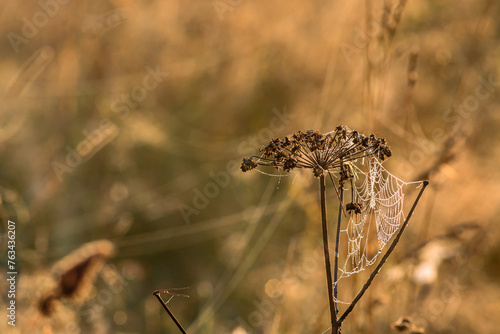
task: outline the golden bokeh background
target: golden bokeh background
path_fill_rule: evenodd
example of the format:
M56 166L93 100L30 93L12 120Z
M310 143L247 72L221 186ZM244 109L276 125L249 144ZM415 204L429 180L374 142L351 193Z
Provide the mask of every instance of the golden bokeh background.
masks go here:
M384 166L406 181L429 179L430 185L398 247L362 301L342 325L345 333L396 333L398 318L411 318L415 333L497 333L500 305L498 223L500 192L499 98L500 92L500 4L494 1L304 1L220 0L199 2L110 0L102 1L41 0L20 2L4 1L0 6L0 117L1 271L2 311L8 303L7 234L8 220L16 222L16 327L0 322L1 333L175 333L179 331L152 294L155 289L188 287L189 298L174 297L168 305L189 333L323 333L329 326L324 266L317 241L321 234L316 180L310 175L276 178L238 170L242 157L254 154L272 138L308 128L328 132L339 124L387 138L394 155ZM54 301L48 316L40 304L60 283L65 266L92 258L92 266L72 273L72 282L88 281L78 292ZM359 289L369 275L369 269L338 288L346 299ZM333 221L338 205L330 188L329 211ZM409 192L407 204L411 205L416 192Z

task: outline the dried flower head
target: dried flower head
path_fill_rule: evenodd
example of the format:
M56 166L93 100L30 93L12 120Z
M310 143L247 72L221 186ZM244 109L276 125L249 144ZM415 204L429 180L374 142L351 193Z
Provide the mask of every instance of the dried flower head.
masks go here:
M244 173L259 166L272 167L289 172L295 168L309 169L320 182L321 222L331 324L331 333L340 333L342 323L366 291L397 244L428 182L415 182L423 185L404 223L402 206L404 195L402 188L408 184L389 173L382 165L380 161L392 155L391 151L384 138L378 138L373 134L366 136L341 125L333 131L325 134L312 130L294 133L291 137L275 138L267 145L260 149L260 156L245 157L240 167ZM374 264L382 250L397 231L397 235L359 292L342 315L339 315L337 286L340 279L362 271L369 265ZM331 180L339 201L339 206L336 230L335 257L333 270L330 257L326 203L326 175ZM378 251L374 254L369 254L367 248L368 236L364 238L364 231L370 233L370 224L374 219L377 231ZM346 235L347 251L344 268L339 268L339 247L341 233ZM415 326L408 327L408 321L394 324L395 329L403 331L409 329L411 334L420 334L424 331ZM344 198L344 186L346 182L350 185L351 201L345 205ZM365 171L356 166L359 159L369 158ZM361 188L355 184L357 172L364 176ZM348 219L345 230L342 226L342 211Z
M366 136L344 126L340 125L334 131L324 134L318 131L310 130L305 132L299 131L288 137L272 139L270 143L260 149L261 155L244 158L241 167L243 173L259 166L276 167L288 172L296 168L311 169L315 177L319 177L327 171L338 170L340 177L339 181L341 185L347 180L353 177L353 173L346 163L368 156L375 156L382 160L392 155L391 151L384 138L378 138L373 134Z
M57 280L57 284L52 291L48 292L48 294L40 299L39 306L41 313L47 316L51 314L56 301L65 298L72 299L79 302L86 298L92 286L93 281L103 266L105 260L113 255L114 251L114 246L110 241L104 240L98 240L86 244L65 257L53 266L53 270Z

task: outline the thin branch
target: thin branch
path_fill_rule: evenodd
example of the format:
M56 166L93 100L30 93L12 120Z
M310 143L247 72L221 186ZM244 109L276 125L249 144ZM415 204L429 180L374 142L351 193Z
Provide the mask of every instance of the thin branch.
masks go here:
M328 240L327 220L326 211L326 186L325 177L323 173L320 177L320 186L321 208L322 221L323 241L325 261L325 266L327 278L328 298L329 298L330 312L332 328L332 333L338 333L338 328L337 315L334 301L333 292L333 286L330 260Z
M425 189L429 183L428 181L423 181L423 185L404 222L401 228L392 243L388 250L384 255L380 262L374 270L358 294L354 299L346 310L338 320L337 325L340 325L354 308L357 303L369 287L375 277L379 272L381 268L387 260L395 248L400 239L400 238L408 224L409 220L411 217Z
M335 249L334 272L334 295L336 312L339 313L337 301L338 295L338 287L336 283L337 283L338 277L338 268L339 252L339 248L340 232L342 215L343 203L343 189L342 185L339 185L340 191L339 204L338 217L336 235Z
M330 171L325 171L329 173L328 174L333 185L334 189L336 192L337 198L338 198L341 203L342 201L339 190L337 188L335 185L335 182ZM344 207L345 206L341 206L341 209L344 214L345 217L347 217L347 213ZM341 188L340 184L339 187L340 188Z
M157 298L164 308L168 314L177 326L181 333L186 334L188 334L187 333L180 323L176 318L167 305L161 297L160 295L161 293L165 293L171 295L180 295L178 294L173 294L168 292L168 290L164 290L160 291L161 290L157 290L152 294ZM176 290L178 289L174 289L172 290ZM187 295L183 295L181 296L185 296Z

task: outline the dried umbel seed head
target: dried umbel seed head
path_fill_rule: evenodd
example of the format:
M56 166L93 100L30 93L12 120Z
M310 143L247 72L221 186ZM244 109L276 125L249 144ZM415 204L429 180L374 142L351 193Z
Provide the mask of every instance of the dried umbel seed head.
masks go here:
M241 166L242 171L245 172L253 169L257 167L257 164L253 161L252 157L248 157L250 158L244 158L242 163Z
M269 144L260 149L261 155L244 158L240 168L244 172L254 169L258 166L274 167L289 172L297 168L304 169L310 169L315 177L320 177L326 172L336 170L340 175L339 181L341 185L353 177L353 172L349 167L349 163L358 159L370 156L374 156L382 160L392 155L389 146L384 138L379 138L372 134L368 137L340 124L334 131L324 134L315 130L299 131L288 137L272 139Z
M112 243L106 240L101 240L88 243L65 257L53 266L53 270L57 284L54 289L41 299L39 303L39 307L42 314L49 316L53 308L53 304L58 300L62 298L72 299L76 301L80 301L86 298L96 276L103 266L105 259L113 255L114 251L114 247Z
M289 158L286 158L283 165L283 169L288 172L289 171L293 169L297 166L297 159L296 159L292 157L287 157Z

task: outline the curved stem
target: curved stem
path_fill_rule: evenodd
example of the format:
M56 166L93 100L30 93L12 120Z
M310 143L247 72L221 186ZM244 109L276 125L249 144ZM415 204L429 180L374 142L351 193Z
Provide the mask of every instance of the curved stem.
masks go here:
M323 241L325 261L325 265L327 280L328 295L330 308L330 312L332 328L332 333L337 334L338 330L337 315L334 301L333 292L333 285L330 260L328 240L327 220L326 211L326 187L325 176L321 174L320 179L320 186L321 208L322 221Z
M334 268L334 295L336 312L338 313L339 312L337 304L338 290L337 282L338 280L338 270L339 250L339 246L340 232L342 215L343 203L343 189L342 185L339 185L340 191L339 189L340 194L339 201L339 208L337 225L336 234L335 253Z

